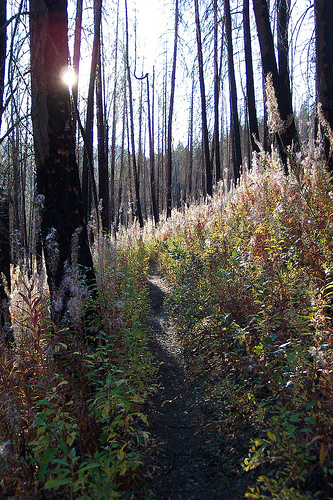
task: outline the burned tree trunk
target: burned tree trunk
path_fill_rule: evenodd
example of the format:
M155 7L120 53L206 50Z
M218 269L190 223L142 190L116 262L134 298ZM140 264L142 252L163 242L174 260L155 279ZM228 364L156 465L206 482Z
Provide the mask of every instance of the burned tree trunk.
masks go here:
M75 265L71 258L71 247L73 235L77 236L78 241L77 256L77 263L87 269L87 283L95 283L92 258L88 243L87 231L85 226L78 168L75 156L75 134L72 123L69 89L62 79L62 73L68 66L67 0L30 0L31 41L32 116L36 167L37 171L37 192L44 198L44 209L42 221L42 235L53 317L60 320L65 314L66 302L59 292L65 274L65 265Z
M255 15L261 54L262 63L265 79L271 74L281 121L281 126L276 129L275 133L279 148L281 159L283 163L286 175L288 172L288 167L287 163L288 153L288 149L298 144L298 136L295 124L292 107L291 91L289 81L285 76L286 75L279 72L275 54L274 42L270 22L267 0L253 0L253 4Z
M333 158L332 154L333 148L332 140L333 122L333 32L332 28L333 14L333 3L329 0L315 0L315 18L316 40L316 67L317 102L319 106L319 117L324 136L324 144L326 160L329 172L333 175Z

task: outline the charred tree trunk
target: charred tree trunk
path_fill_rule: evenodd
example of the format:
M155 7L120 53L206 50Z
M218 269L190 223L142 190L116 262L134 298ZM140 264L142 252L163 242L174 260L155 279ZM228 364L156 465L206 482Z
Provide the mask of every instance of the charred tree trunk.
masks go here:
M127 0L125 0L126 33L126 46L125 50L127 74L129 107L130 119L130 136L133 172L135 195L135 206L136 216L138 219L140 227L143 227L143 219L140 198L140 190L138 173L137 168L135 148L134 125L133 99L132 94L132 85L129 61L128 21L127 4Z
M194 0L195 10L196 32L197 46L198 54L199 74L200 90L201 100L202 122L202 130L203 146L206 170L206 189L207 195L212 196L212 171L210 155L209 144L209 140L207 120L206 106L205 83L204 78L203 59L202 46L201 33L198 0Z
M279 147L280 154L286 174L288 174L288 167L287 163L288 153L288 149L298 145L298 137L295 124L292 107L292 102L290 84L288 85L289 80L284 77L279 73L275 55L274 42L270 22L267 0L253 0L253 4L255 15L261 54L262 63L265 81L269 73L271 74L281 119L285 125L275 132L276 137Z
M332 153L333 149L332 139L333 123L333 31L332 27L333 17L333 3L329 0L315 0L315 18L316 40L316 82L317 102L319 106L319 120L324 136L324 144L326 160L328 169L331 175L333 174L333 157Z
M11 261L10 256L9 218L9 205L7 197L0 198L0 271L2 276L0 278L0 319L1 339L5 340L6 344L9 345L14 341L14 339L11 327L11 318L9 308L9 302L4 283L4 278L6 281L10 292L10 265Z
M214 132L215 154L215 162L216 184L221 180L221 171L220 148L219 125L219 102L220 82L220 78L218 64L218 15L217 0L214 0Z
M109 185L108 166L107 135L107 127L105 122L104 105L103 100L104 96L103 92L102 75L101 39L100 28L98 31L99 37L96 73L96 103L97 125L97 137L98 159L98 171L99 181L98 185L99 189L99 200L102 200L101 218L102 226L102 230L106 232L110 231L109 202ZM96 17L96 22L101 23L102 0L100 0L94 5L97 10Z
M77 234L79 246L76 263L87 269L86 274L88 283L95 283L92 258L88 243L87 231L85 226L78 168L75 156L75 136L71 114L69 90L62 80L61 73L68 63L67 0L30 0L31 41L32 116L36 167L37 171L37 192L44 197L44 208L42 224L42 234L52 311L54 319L62 319L66 309L66 302L59 292L64 275L66 265L75 265L71 258L71 246L73 234Z
M85 146L84 149L82 179L82 193L85 219L87 222L91 214L92 203L94 203L96 211L98 202L97 197L94 172L93 151L93 133L94 111L94 94L98 60L100 49L100 35L101 13L99 6L100 2L94 5L94 35L92 56L89 83L87 103L85 128L83 134L83 138Z
M8 197L2 195L0 201L0 271L7 282L9 291L11 284L10 273L10 249L9 226L9 208ZM6 0L1 0L0 3L0 130L1 128L3 111L4 111L3 99L4 93L5 63L6 59ZM1 337L9 346L14 339L11 328L11 320L9 308L9 301L5 289L3 279L0 279L0 321Z
M156 226L159 221L159 214L156 197L155 174L154 144L153 138L154 136L153 124L154 106L151 107L150 102L150 96L149 77L147 73L147 90L148 124L149 146L149 151L150 173L150 184L151 192L152 210L153 216ZM153 75L153 83L154 81L154 73ZM153 85L154 88L154 82ZM153 99L154 102L154 96Z
M110 216L111 222L115 222L115 168L116 146L117 117L117 105L116 107L117 99L118 73L118 39L119 17L119 0L117 2L117 16L116 20L115 43L114 66L114 78L113 97L112 120L111 142L110 181Z
M259 132L256 108L254 86L253 66L250 22L249 9L249 0L244 0L243 5L244 40L246 72L246 90L248 113L248 118L250 133L252 151L259 152L259 147L257 143L259 140ZM249 166L251 163L249 160Z
M168 219L171 216L172 202L172 125L174 104L175 86L176 67L177 59L178 34L179 12L178 0L176 0L175 7L175 21L174 44L173 61L171 81L171 88L168 119L167 138L167 192L166 203L167 213L166 215Z
M187 174L186 193L186 197L185 199L188 203L192 197L193 188L192 184L193 168L193 139L194 117L194 75L192 75L192 82L191 97L189 115L188 143L188 157L187 161L188 169Z
M81 43L82 21L82 16L83 0L77 0L76 11L76 19L75 28L74 43L73 66L74 71L76 76L76 81L73 86L72 92L73 96L73 103L75 112L73 119L73 126L76 131L76 114L78 107L78 89L79 69L81 49Z
M232 142L234 170L234 180L235 185L240 177L242 161L241 146L240 129L238 113L237 94L235 74L233 54L232 37L231 15L230 10L230 4L229 0L225 0L224 4L225 6L225 23L228 57L228 67L230 91L231 117L231 125L233 142Z
M128 119L127 114L127 88L125 84L124 89L123 103L122 126L122 136L121 140L120 161L119 178L117 198L117 205L116 228L117 231L120 223L122 223L123 201L122 202L123 192L123 180L124 164L125 144L126 130L128 129L127 125ZM125 68L124 81L126 80L126 70Z

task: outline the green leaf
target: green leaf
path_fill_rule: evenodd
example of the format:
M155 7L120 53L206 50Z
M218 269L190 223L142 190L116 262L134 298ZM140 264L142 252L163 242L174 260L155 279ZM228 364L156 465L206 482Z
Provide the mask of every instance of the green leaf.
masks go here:
M67 385L68 383L68 381L67 380L63 380L58 384L58 388L59 387L63 385Z
M312 401L308 403L307 404L305 408L306 410L307 411L311 409L315 406L316 406L317 402L316 401Z
M309 423L315 425L316 425L316 420L312 417L305 417L304 420Z
M268 438L272 441L276 442L277 440L276 436L272 433L269 431L267 433Z
M62 439L59 440L59 445L62 451L66 454L68 454L68 447L64 440Z
M46 450L43 455L43 462L46 463L50 462L53 458L55 456L56 452L57 451L53 450L48 449L50 450Z
M80 473L84 471L99 467L101 465L98 463L93 463L89 464L84 466L85 467L80 468L78 472Z
M60 486L62 486L71 483L72 479L73 478L65 478L61 479L52 479L47 481L44 486L45 489L56 488L57 488Z
M290 422L294 422L296 423L300 422L300 419L298 414L294 414L290 416L289 419Z
M287 431L289 434L293 434L295 432L296 428L294 425L290 424L286 424L286 426L285 426Z
M52 460L52 463L57 463L61 465L63 465L67 467L70 467L69 463L68 463L65 461L61 459L56 459Z
M48 465L53 458L55 456L56 452L55 450L46 450L43 456L43 462L39 470L38 475L39 479L42 480L43 480L47 472L48 466Z

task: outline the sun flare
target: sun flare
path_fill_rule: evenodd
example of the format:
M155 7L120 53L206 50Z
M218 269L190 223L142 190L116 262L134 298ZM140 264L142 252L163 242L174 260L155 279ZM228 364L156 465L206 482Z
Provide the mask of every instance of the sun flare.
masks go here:
M75 85L77 81L77 77L75 72L73 68L69 66L65 68L64 69L62 73L62 80L70 89Z

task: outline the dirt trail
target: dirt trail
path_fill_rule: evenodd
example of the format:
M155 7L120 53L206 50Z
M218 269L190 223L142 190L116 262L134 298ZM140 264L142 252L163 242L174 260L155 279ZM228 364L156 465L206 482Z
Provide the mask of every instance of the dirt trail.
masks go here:
M151 323L153 335L151 347L158 364L158 381L160 385L160 391L150 402L149 416L151 437L158 443L159 454L155 457L153 464L155 471L150 478L145 479L144 490L141 498L153 500L206 500L243 498L230 488L227 475L223 472L221 452L223 437L212 429L211 423L214 419L214 411L201 389L188 379L181 341L177 337L170 318L164 308L163 302L168 290L162 278L152 270L149 277L151 308Z

